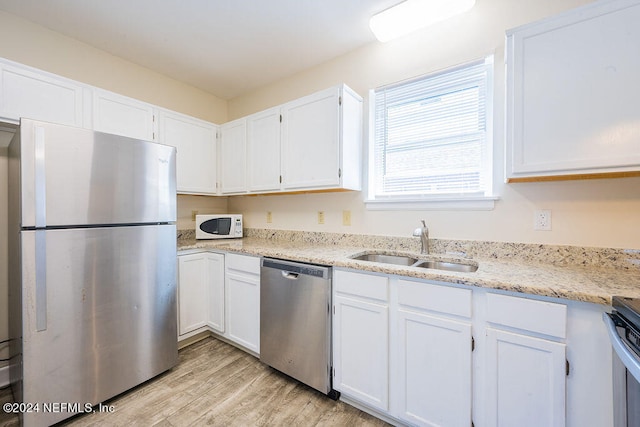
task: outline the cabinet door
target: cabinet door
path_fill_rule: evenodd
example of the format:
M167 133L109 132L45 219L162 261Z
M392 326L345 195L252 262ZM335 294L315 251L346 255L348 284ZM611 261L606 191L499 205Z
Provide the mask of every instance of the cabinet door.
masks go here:
M217 163L216 142L216 125L174 112L162 110L159 113L159 127L158 138L161 143L173 146L177 148L176 167L177 192L191 194L216 194L216 167Z
M402 309L397 312L399 357L398 361L400 418L409 421L412 425L433 426L461 426L468 427L471 423L471 357L471 325L467 322L461 322L408 311Z
M283 188L288 189L339 186L340 182L340 118L341 108L339 100L340 88L332 88L283 105L283 134L282 138Z
M388 306L384 305L341 296L334 296L333 352L334 372L334 388L339 391L372 407L384 411L388 410L389 365L388 348Z
M62 79L44 72L37 72L5 64L0 64L0 117L17 123L21 117L79 127L83 125L83 87L68 80Z
M221 126L221 151L220 155L221 160L220 164L221 170L221 191L223 194L246 193L246 119L240 119L225 124Z
M209 299L203 297L207 292L207 266L205 254L201 254L182 255L178 257L178 270L179 274L178 297L178 310L179 314L178 323L178 332L180 336L203 327L207 326L208 310L207 304Z
M93 126L94 130L103 132L116 134L133 138L145 140L154 141L154 110L153 106L133 99L95 88L93 98Z
M226 279L227 328L227 337L235 342L252 351L259 353L260 323L260 293L259 276L255 275L238 274L227 270Z
M205 258L206 262L207 276L206 284L207 288L208 310L207 322L209 327L218 332L223 333L225 329L224 317L225 313L225 301L224 297L225 283L224 255L220 254L207 253Z
M640 105L637 101L640 96L640 87L637 83L640 67L638 56L637 41L640 37L640 6L637 2L609 1L591 3L581 7L507 32L506 58L507 70L506 122L507 142L506 174L509 181L534 177L626 172L640 170L640 150L638 150Z
M249 190L253 192L262 191L276 191L280 189L281 164L280 158L281 119L280 106L248 117L247 122L247 146Z
M487 328L487 345L486 394L487 426L511 427L510 426L535 427L539 426L558 427L565 425L566 368L565 344L508 332Z

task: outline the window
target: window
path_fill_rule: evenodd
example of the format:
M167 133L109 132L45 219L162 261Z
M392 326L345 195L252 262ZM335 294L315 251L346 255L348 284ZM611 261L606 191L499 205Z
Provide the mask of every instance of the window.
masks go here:
M494 206L491 194L491 165L492 161L491 142L492 71L493 59L487 59L409 81L382 87L372 92L374 125L369 176L369 202L442 202L443 200L484 201L490 200L490 208Z

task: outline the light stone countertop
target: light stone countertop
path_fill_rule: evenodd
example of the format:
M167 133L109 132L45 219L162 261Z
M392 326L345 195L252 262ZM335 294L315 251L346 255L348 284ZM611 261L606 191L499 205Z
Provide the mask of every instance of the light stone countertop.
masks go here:
M502 260L499 251L488 251L465 258L463 253L455 252L455 255L420 255L419 247L392 249L372 243L370 245L336 243L321 239L275 238L267 238L259 233L240 239L196 240L191 232L178 235L178 251L205 249L292 260L403 276L494 289L607 305L611 304L612 295L640 298L640 270L636 259L632 259L630 268L617 265L602 266L602 262L594 264L585 262L561 265L547 262L540 262L529 254L522 256L505 256ZM363 252L380 252L414 256L420 259L434 259L455 260L464 263L477 263L478 271L469 273L455 272L353 260L348 257ZM538 253L542 249L549 250L540 245L522 245L517 248L523 252L534 250ZM551 247L554 253L560 253L567 259L566 247ZM632 251L633 257L637 257L637 251ZM577 262L572 256L571 262ZM582 254L590 251L582 250ZM411 246L401 244L397 246Z

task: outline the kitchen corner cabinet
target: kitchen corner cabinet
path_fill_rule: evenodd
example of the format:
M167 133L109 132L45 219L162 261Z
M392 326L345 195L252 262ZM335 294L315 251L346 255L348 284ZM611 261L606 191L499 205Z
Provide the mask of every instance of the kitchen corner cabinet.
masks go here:
M388 331L389 327L388 282L387 277L338 270L334 270L333 287L334 291L333 300L334 310L333 327L333 362L334 370L333 387L345 395L386 413L389 408L389 346Z
M179 339L183 339L200 332L204 331L207 327L219 333L224 333L224 255L207 252L200 252L178 256L178 325Z
M225 257L226 330L224 336L258 355L260 351L260 257L227 253Z
M97 131L115 134L143 140L156 141L154 125L155 125L155 109L153 105L107 91L95 88L93 91L93 129Z
M20 67L0 61L0 120L18 124L20 117L79 127L83 127L83 86L73 81L48 73L24 66Z
M282 190L329 189L334 188L357 190L361 190L361 176L362 120L362 98L345 85L340 85L290 102L282 106L283 125L282 130Z
M640 151L638 147L640 128L640 86L636 83L640 70L637 42L640 38L640 6L639 2L618 0L595 2L549 18L508 31L506 35L506 176L507 182L583 178L588 176L605 177L640 175Z
M247 117L247 139L248 191L253 192L270 192L279 191L281 186L281 107L275 107Z
M217 164L216 142L217 126L211 123L168 110L160 109L158 113L158 139L160 143L175 147L177 151L176 160L176 176L177 192L183 194L195 194L212 195L216 194Z
M247 168L246 152L247 136L247 130L246 119L242 118L221 125L220 148L220 171L221 193L225 195L232 194L241 194L246 192L247 188L246 180Z

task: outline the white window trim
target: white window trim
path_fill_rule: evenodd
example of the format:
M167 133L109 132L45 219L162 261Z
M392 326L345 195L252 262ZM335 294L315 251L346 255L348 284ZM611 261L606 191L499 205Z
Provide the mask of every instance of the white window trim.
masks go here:
M486 211L495 209L495 202L501 198L493 194L494 167L493 156L494 88L494 69L493 54L487 56L484 60L491 61L487 83L486 105L490 107L486 113L487 158L485 163L487 170L487 187L484 194L468 194L439 196L435 195L427 195L415 197L402 196L394 197L371 197L374 186L373 179L373 172L375 168L374 160L375 130L375 89L369 90L369 112L367 158L367 171L365 203L365 209L381 211L388 210L453 210ZM456 68L466 65L462 64L452 68Z

